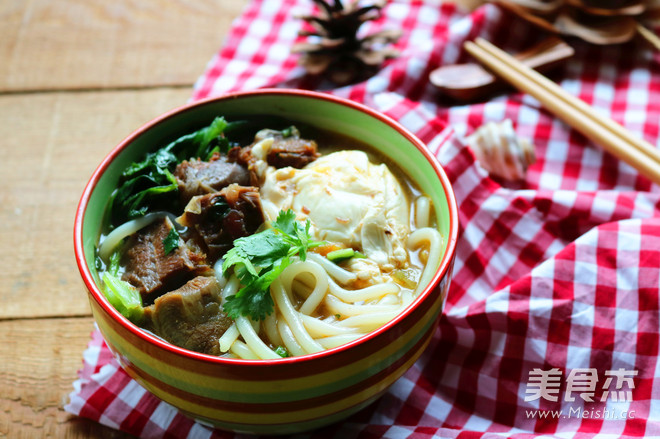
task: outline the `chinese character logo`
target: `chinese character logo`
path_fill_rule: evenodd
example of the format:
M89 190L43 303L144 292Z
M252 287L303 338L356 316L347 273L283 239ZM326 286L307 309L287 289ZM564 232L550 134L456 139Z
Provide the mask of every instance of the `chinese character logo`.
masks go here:
M561 386L562 371L557 368L546 370L536 368L530 371L524 401L533 401L541 399L553 402L559 401L559 393ZM576 396L587 402L593 402L599 382L598 371L594 368L577 368L570 371L566 377L566 386L563 400L569 402L576 401ZM632 402L632 390L635 388L633 378L638 375L638 371L632 371L621 368L615 370L610 370L603 372L606 377L601 387L603 391L600 401L604 402L609 398L615 402Z
M529 378L526 393L529 395L524 398L525 401L534 401L542 398L546 400L555 402L558 401L558 395L561 384L560 382L562 373L557 367L546 371L536 368L529 372Z
M638 375L638 371L629 371L621 368L617 370L611 370L604 372L607 377L603 386L604 392L601 401L605 401L610 394L612 401L627 402L632 401L632 391L634 387L633 377ZM616 377L615 391L610 390L612 382L614 377ZM627 387L627 391L623 389Z

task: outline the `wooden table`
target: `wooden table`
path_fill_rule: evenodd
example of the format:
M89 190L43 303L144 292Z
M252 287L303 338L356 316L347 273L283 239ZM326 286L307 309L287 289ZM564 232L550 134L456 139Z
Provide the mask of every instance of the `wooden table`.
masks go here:
M3 0L0 4L0 173L3 182L0 191L0 352L0 437L124 437L121 433L82 418L74 417L63 410L82 362L82 355L94 326L88 302L72 251L72 228L75 209L85 183L100 160L130 132L152 118L189 100L194 82L221 45L232 21L249 0L112 0ZM472 7L480 0L460 0L465 5Z

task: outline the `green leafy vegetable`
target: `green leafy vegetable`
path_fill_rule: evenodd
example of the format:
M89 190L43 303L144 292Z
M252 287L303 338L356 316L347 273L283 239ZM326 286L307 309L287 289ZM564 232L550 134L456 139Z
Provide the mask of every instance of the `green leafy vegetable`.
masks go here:
M272 313L274 304L269 289L271 284L291 262L291 258L297 255L301 260L305 260L308 249L325 243L312 240L309 231L310 224L308 220L304 227L295 220L295 213L291 210L285 212L280 212L277 219L271 224L272 228L263 231L234 241L234 246L225 256L222 268L225 277L232 268L243 286L236 294L228 297L224 305L224 310L230 317L235 319L239 316L248 316L256 320L261 320Z
M144 311L139 291L126 281L121 280L119 273L119 252L114 252L110 259L107 271L103 273L103 283L102 290L105 296L112 305L124 316L136 324L142 318Z
M340 249L329 252L326 256L328 260L337 263L353 258L365 258L365 256L359 252L351 248L343 248L345 249Z
M173 227L168 234L163 240L164 253L167 255L179 247L179 233Z
M213 203L207 210L207 220L219 223L223 221L229 213L231 209L225 198L221 197L216 197L213 202Z
M300 134L295 126L289 126L281 131L283 137L286 138L291 137L295 135Z
M281 357L286 358L291 356L291 355L288 350L284 347L283 346L279 346L275 349L275 353Z
M226 153L233 144L222 134L232 125L239 122L228 123L223 117L217 117L210 125L180 137L157 151L147 154L143 160L131 164L122 174L119 187L114 193L111 202L111 218L113 224L120 224L128 220L140 217L151 211L161 208L172 211L177 208L178 198L176 194L178 187L176 179L173 174L174 170L178 164L187 159L197 158L207 161L212 157L215 152Z

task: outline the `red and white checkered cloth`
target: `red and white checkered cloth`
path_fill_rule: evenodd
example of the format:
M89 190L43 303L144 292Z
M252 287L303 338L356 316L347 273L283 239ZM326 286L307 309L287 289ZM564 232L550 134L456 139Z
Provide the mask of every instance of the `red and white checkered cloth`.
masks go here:
M230 91L266 87L292 87L322 90L362 102L398 120L427 143L448 172L458 199L461 228L454 274L440 327L425 354L379 401L344 422L309 435L315 437L594 437L660 437L660 188L553 117L533 98L513 91L484 103L465 105L449 102L429 83L428 74L438 66L468 61L461 43L480 35L509 51L540 37L538 30L488 4L469 14L434 0L391 1L385 9L382 20L364 25L365 33L382 28L403 28L404 36L396 45L402 54L365 83L339 88L305 76L290 51L302 22L295 17L313 9L309 0L253 0L234 24L224 44L196 85L193 100ZM616 47L596 47L572 39L576 57L552 77L566 89L657 146L660 138L660 55L640 41ZM140 437L230 437L234 435L194 423L132 381L114 361L98 332L94 332L67 410ZM491 179L460 139L486 122L511 118L518 134L534 142L537 157L524 182L514 185Z

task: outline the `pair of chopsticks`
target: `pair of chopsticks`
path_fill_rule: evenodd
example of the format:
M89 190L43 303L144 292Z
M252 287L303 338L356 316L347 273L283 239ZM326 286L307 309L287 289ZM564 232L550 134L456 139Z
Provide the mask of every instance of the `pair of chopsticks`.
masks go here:
M524 65L513 57L482 38L478 38L473 42L466 42L464 47L469 53L492 72L518 89L531 95L556 116L610 153L633 167L656 184L660 185L660 152L650 143L636 137L622 126L614 121L599 114L591 107L583 101L565 91L550 79Z

